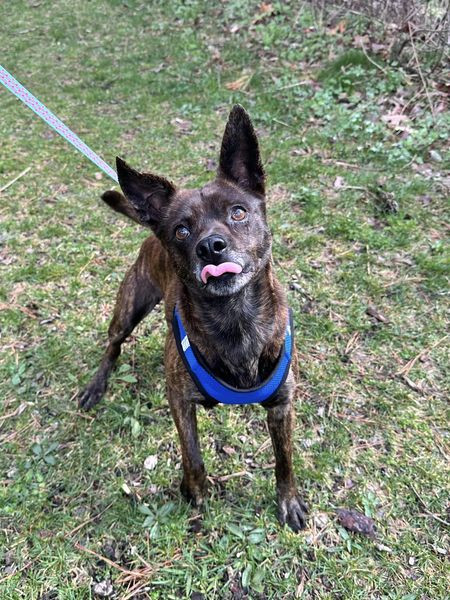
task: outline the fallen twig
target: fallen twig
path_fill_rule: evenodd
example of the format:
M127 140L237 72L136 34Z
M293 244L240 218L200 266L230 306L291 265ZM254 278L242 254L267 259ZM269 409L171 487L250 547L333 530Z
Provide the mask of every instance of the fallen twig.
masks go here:
M325 164L332 164L345 167L348 168L357 169L361 169L361 165L350 163L343 161L335 160L335 159L319 157Z
M68 535L71 536L78 531L91 522L98 518L103 514L112 506L113 502L111 502L107 507L98 513L97 513L90 518L86 520L70 531Z
M294 87L311 84L311 80L303 80L294 83L283 86L275 90L277 92L283 90L289 89Z
M27 430L32 427L33 423L27 423L29 424L25 425L22 429L13 431L5 435L4 437L0 438L0 446L5 443L10 442L19 435L23 433Z
M235 472L227 475L211 477L212 476L208 476L208 480L213 484L216 482L224 482L234 478L241 477L246 477L244 476L252 477L253 473L248 471L243 471ZM275 468L275 463L266 463L257 468L260 470L266 470Z
M405 375L402 375L398 378L405 383L410 389L423 395L426 395L427 391L422 385L417 384Z
M283 121L276 118L273 118L272 120L277 123L282 125L288 128L291 128L291 125Z
M25 169L18 175L13 179L6 184L1 188L0 189L0 193L6 190L7 189L17 181L31 170L31 167L28 167Z
M433 349L439 345L448 338L448 334L447 334L441 338L429 347L424 349L420 352L412 359L407 362L401 369L396 372L396 376L407 376L418 360L428 353Z
M88 260L82 267L79 271L78 273L78 277L82 276L81 275L90 264L95 259L96 253L94 252Z
M208 476L208 480L213 484L216 482L224 482L229 480L233 478L239 477L250 476L250 473L247 471L241 471L237 472L222 476L218 476L214 477Z
M264 441L261 445L253 454L253 456L255 456L266 449L270 446L271 446L271 440L269 437L268 439Z
M0 311L9 310L18 310L22 312L28 316L32 318L37 318L37 314L32 310L26 307L21 306L15 303L0 303Z
M344 355L348 355L353 351L357 344L359 337L359 332L355 332L351 337L347 343L346 347L344 351Z
M4 582L13 577L19 573L27 569L36 559L30 561L24 565L24 566L19 569L0 579L0 584Z
M13 417L20 415L26 409L27 405L27 403L23 402L12 412L2 416L0 416L0 422L10 418Z
M120 584L131 584L131 587L128 587L127 591L127 595L123 597L123 600L128 600L135 597L138 592L145 588L148 583L147 578L157 570L153 567L140 556L136 554L136 555L146 566L138 571L138 577L127 574L119 575L117 582ZM172 565L174 560L178 560L180 557L180 551L176 550L172 559L168 559L159 565L157 569L162 568ZM143 579L146 581L139 581Z
M122 598L122 600L130 600L133 598L137 598L140 592L146 589L147 583L145 582L143 583L139 583L133 586L127 590L127 595Z
M448 527L450 527L450 523L446 521L437 515L428 510L426 503L424 501L419 494L411 482L410 486L412 490L421 504L425 513L439 522L447 526Z
M387 71L380 65L369 56L367 52L363 43L361 42L360 46L364 54L368 61L372 64L384 74L387 75Z
M425 79L421 68L413 38L411 25L408 21L408 30L410 39L415 61L417 66L418 72L422 82L423 88L426 94L431 113L433 120L435 116L434 113L434 109L431 100L427 84Z
M118 570L122 573L128 576L141 578L143 576L142 571L136 571L127 569L123 567L117 563L98 553L76 542L74 545L76 549L77 549L92 555L108 564L110 566Z
M370 194L371 192L367 188L360 186L347 185L343 185L339 187L336 189L343 190L352 190L361 191Z

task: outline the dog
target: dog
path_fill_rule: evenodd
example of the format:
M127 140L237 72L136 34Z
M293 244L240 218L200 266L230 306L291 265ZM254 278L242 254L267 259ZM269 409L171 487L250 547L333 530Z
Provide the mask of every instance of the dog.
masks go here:
M142 243L139 255L121 283L108 333L108 345L97 372L87 387L79 394L79 406L87 411L98 403L106 390L108 378L121 351L121 345L141 320L164 298L167 327L164 359L168 402L179 435L183 470L181 493L195 506L200 506L205 498L207 482L197 434L196 405L212 407L223 401L219 394L239 400L233 403L260 402L267 412L267 421L275 456L275 471L279 522L297 532L305 526L307 508L297 490L292 463L293 404L296 385L297 360L288 319L289 312L285 292L273 272L270 233L266 218L265 177L256 134L249 116L241 105L235 105L230 112L222 140L218 170L214 180L199 189L178 189L168 180L157 175L138 172L117 157L117 174L123 194L116 191L105 191L102 198L110 208L151 229L153 234ZM287 339L291 345L291 356L286 358ZM279 373L283 354L284 372ZM263 388L267 396L258 395Z

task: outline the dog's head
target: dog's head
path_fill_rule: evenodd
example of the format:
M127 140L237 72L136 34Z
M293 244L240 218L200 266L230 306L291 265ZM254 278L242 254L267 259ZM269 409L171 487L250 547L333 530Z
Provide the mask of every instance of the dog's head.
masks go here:
M106 192L102 197L111 208L152 229L167 250L179 277L189 288L210 296L228 296L239 291L262 270L270 259L271 245L270 234L266 223L264 173L260 157L257 138L248 114L241 106L235 105L230 114L223 136L217 178L200 189L189 190L176 188L170 181L158 176L137 172L118 157L117 162L118 179L125 196L117 192Z

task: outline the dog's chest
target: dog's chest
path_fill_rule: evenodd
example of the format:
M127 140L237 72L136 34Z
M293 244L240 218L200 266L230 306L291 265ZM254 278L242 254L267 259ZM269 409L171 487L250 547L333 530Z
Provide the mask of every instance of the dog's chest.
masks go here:
M247 327L243 322L236 324L230 324L227 329L221 329L218 334L207 337L201 344L201 351L212 373L234 387L247 388L258 385L265 376L266 366L266 346L271 326L257 327L254 323Z

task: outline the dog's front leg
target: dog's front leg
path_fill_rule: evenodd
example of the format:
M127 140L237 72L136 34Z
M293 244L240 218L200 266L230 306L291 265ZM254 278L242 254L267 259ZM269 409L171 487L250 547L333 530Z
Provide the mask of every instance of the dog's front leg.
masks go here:
M100 401L106 390L109 377L121 352L121 345L137 325L155 306L162 299L162 294L159 288L146 272L141 253L140 257L128 271L118 291L114 313L108 332L108 345L98 369L91 381L78 397L79 407L88 411Z
M267 409L268 425L272 441L275 457L275 470L277 490L278 517L281 524L288 524L293 531L297 532L305 526L307 508L298 493L292 466L292 443L293 415L292 400L290 399Z
M183 472L183 477L180 488L183 495L192 505L197 507L202 504L206 493L206 473L200 449L198 438L196 411L196 404L190 399L184 398L173 391L168 390L168 397L172 416L174 420L179 436L182 456Z

